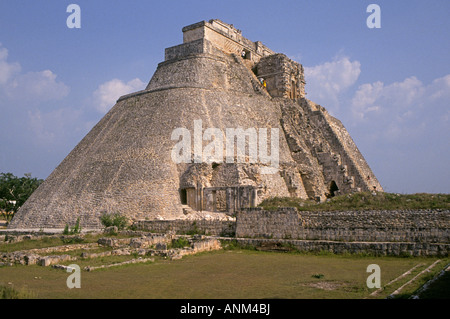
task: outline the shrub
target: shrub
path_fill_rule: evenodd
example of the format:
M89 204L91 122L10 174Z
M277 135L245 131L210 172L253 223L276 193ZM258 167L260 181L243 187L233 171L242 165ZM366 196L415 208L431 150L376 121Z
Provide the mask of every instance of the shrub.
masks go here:
M75 226L69 229L69 225L67 223L63 231L63 235L73 235L81 233L81 229L82 229L80 225L80 218L77 218L77 220Z
M102 225L106 227L115 226L119 229L117 230L122 230L126 228L128 224L127 218L119 213L107 214L109 213L104 213L100 218Z
M189 240L183 237L181 237L177 239L173 239L171 244L171 248L180 248L189 247L190 245Z

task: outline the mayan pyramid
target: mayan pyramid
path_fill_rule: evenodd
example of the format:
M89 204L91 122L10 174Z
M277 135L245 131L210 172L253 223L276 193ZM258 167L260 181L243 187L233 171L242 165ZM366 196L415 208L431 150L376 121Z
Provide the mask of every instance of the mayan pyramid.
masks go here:
M282 54L275 53L259 41L253 42L243 37L241 31L219 20L210 20L197 23L183 28L183 44L165 49L165 61L160 63L145 90L122 96L112 108L69 154L21 208L9 225L9 229L38 228L63 228L66 224L73 225L78 218L85 229L100 227L100 215L107 213L121 213L134 220L149 219L179 219L191 212L202 211L232 214L242 208L257 206L262 200L275 196L309 198L319 200L338 194L372 190L383 191L381 186L343 125L322 107L306 99L303 66ZM272 158L272 163L265 158L247 155L257 142L249 135L244 137L246 153L238 159L238 145L227 159L216 157L211 161L202 157L202 149L215 139L204 134L210 128L225 135L229 128L258 134L258 149L264 148L262 141L268 141L266 146ZM180 150L188 161L174 161L174 148L181 139L173 136L177 129L191 133L192 151ZM269 145L271 141L279 143L276 150Z

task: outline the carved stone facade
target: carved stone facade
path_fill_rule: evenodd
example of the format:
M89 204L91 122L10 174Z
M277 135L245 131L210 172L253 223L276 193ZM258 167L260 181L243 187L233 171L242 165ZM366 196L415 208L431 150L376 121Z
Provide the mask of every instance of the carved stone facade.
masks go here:
M253 42L243 37L242 32L234 27L219 20L210 20L209 22L203 21L183 28L183 44L165 49L165 61L176 59L193 54L205 53L212 54L217 54L217 49L227 54L231 54L242 57L243 62L248 68L253 70L261 83L265 82L265 86L269 94L273 97L278 97L296 99L305 97L305 87L304 70L302 65L290 59L285 54L277 54L264 45L259 41Z
M256 63L263 57L272 55L275 53L259 41L253 42L242 36L242 32L231 25L216 19L217 20L204 21L187 26L182 29L183 33L183 43L186 44L194 42L198 40L206 40L214 44L215 47L228 54L235 54L239 55L245 59ZM170 53L171 48L168 49Z
M302 65L290 59L285 54L274 54L274 55L263 57L255 67L257 77L266 80L267 90L272 97L277 97L293 99L304 98L305 96L305 89L304 70Z

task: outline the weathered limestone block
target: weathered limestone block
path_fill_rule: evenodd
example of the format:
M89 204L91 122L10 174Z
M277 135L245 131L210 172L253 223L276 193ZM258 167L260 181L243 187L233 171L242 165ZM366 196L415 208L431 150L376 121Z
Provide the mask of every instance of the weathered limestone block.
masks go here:
M127 247L123 247L125 248L120 248L112 251L111 254L112 255L122 256L131 255L131 249Z
M45 256L40 258L39 261L39 265L46 267L52 265L67 261L74 260L72 259L74 258L69 255L56 255L52 256Z
M24 257L27 266L28 265L34 265L38 263L39 262L40 256L39 255L29 254Z
M81 254L81 258L95 258L109 256L112 254L112 251L105 251L107 252L92 253L84 252Z
M118 247L122 246L127 245L130 243L131 239L129 238L120 239L114 238L104 237L106 238L100 238L97 242L99 245L111 247Z
M152 246L153 245L162 244L166 244L170 242L171 238L170 236L166 235L149 235L151 236L147 236L139 238L132 238L129 243L130 247L135 248L147 248Z
M157 243L155 247L156 250L167 250L167 246L168 247L166 243Z
M192 247L195 253L204 251L215 250L221 249L221 245L219 241L215 239L207 239L205 240L197 241L192 244Z

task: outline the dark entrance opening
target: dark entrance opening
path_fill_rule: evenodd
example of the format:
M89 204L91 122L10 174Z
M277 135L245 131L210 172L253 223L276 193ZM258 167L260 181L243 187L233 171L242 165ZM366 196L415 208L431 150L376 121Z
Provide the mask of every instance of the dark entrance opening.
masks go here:
M291 85L291 97L292 99L296 99L297 94L297 90L296 83L293 79Z
M180 194L181 204L183 205L187 205L187 193L186 189L182 189L180 190Z
M329 194L329 198L336 196L336 195L339 190L339 189L336 183L334 182L336 181L332 181L330 184Z
M241 52L241 56L244 60L245 59L249 60L250 58L250 51L245 49L244 48Z

